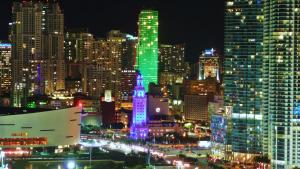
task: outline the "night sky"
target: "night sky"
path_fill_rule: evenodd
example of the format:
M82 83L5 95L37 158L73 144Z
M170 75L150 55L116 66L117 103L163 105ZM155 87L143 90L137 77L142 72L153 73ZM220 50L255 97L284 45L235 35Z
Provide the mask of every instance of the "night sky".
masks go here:
M118 29L123 32L137 35L137 22L138 14L141 9L150 7L159 10L159 43L165 43L175 44L178 43L185 43L187 48L186 51L186 60L193 62L204 48L212 47L217 48L222 51L223 47L224 0L146 0L60 0L65 16L65 26L68 28L88 28L97 38L104 37L109 30ZM10 19L12 0L0 0L0 40L6 40L8 35L8 23Z

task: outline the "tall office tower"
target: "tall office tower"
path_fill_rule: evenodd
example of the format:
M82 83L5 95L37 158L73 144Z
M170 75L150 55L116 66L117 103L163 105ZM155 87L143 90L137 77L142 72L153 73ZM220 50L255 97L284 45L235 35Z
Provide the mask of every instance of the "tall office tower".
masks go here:
M135 81L136 75L136 71L134 70L122 70L121 75L121 89L122 95L121 97L122 101L130 101L132 97L133 93L134 85L136 84L134 84L136 80Z
M165 44L161 44L159 47L159 72L171 72L180 74L185 73L186 69L186 62L184 61L185 53L185 48L184 44L170 45Z
M138 28L138 41L139 39L137 51L137 63L136 67L140 72L142 75L144 79L144 86L146 91L148 91L148 87L149 83L153 82L157 84L158 82L158 11L150 10L142 10L139 15Z
M57 3L43 3L39 2L37 3L24 1L22 2L14 2L12 10L12 21L10 24L10 37L12 44L12 65L14 68L12 71L13 101L13 106L18 106L25 105L28 96L34 94L42 94L51 92L51 91L64 89L64 71L63 42L64 41L63 34L63 15Z
M4 43L0 42L0 95L4 93L9 93L11 90L11 68L12 70L11 63L11 44L9 43Z
M134 139L144 139L148 136L147 117L147 95L146 95L143 83L143 77L140 75L138 75L137 78L137 83L135 87L133 99L133 106L132 119L132 123L130 127L130 137Z
M64 15L58 3L45 3L43 7L44 11L43 12L44 20L42 24L43 28L43 45L44 55L47 60L46 70L45 83L45 93L50 94L56 91L65 89L65 71L64 48Z
M121 99L124 101L128 101L132 99L133 92L136 80L136 71L134 68L135 61L136 57L136 49L138 41L138 38L128 34L124 34L126 40L124 43L123 48L123 52L121 62Z
M185 77L189 74L189 65L184 60L185 52L185 48L184 44L173 45L161 44L159 47L159 76L159 80L161 84L165 84L166 83L170 84L178 82L182 82Z
M213 48L211 49L206 49L199 58L198 79L198 80L202 80L208 78L206 77L211 77L216 78L219 82L220 80L220 59L218 55L216 54L214 49Z
M299 52L300 48L299 43L300 24L299 20L300 16L300 1L276 0L266 0L264 7L264 43L263 74L263 100L264 126L264 153L270 157L272 169L289 169L300 165L300 157L299 153L300 141L299 137L300 133L300 88L299 84L300 74L300 63Z
M121 70L130 70L130 71L134 70L134 66L136 57L136 50L138 42L138 38L133 36L129 34L125 34L123 35L125 39L124 44L123 51L124 51L121 58Z
M224 79L225 87L225 106L231 106L233 110L231 124L232 122L232 147L233 155L236 160L244 161L258 154L262 153L262 114L261 110L262 86L262 53L263 25L262 20L263 16L263 6L262 1L234 0L226 0L225 19L225 37L224 41L225 53L225 75Z

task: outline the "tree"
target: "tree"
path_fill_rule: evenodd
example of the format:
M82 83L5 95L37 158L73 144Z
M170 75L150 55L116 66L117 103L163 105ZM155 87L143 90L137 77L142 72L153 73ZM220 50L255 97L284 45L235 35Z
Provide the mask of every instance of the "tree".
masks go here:
M270 162L270 158L269 160L267 156L256 156L255 158L254 156L254 161L258 163L262 163L269 164Z

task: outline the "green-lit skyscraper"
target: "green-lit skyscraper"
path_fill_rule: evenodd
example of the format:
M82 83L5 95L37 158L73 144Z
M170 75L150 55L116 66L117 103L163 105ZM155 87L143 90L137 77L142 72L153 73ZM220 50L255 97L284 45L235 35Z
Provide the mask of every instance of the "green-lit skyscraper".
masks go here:
M136 63L136 67L140 72L144 79L144 87L148 92L148 87L149 83L154 82L156 85L158 81L158 11L150 10L142 10L139 15L138 28L139 33L138 38L138 45Z
M271 165L273 169L290 169L296 166L300 167L300 56L300 0L264 0L264 35L263 82L263 95L264 129L265 133L264 142L264 152L271 160Z
M248 0L226 0L225 19L225 45L224 43L225 51L225 74L224 78L225 88L225 104L228 110L232 110L231 118L230 122L232 126L231 137L230 137L234 159L243 161L256 155L262 153L262 115L261 108L262 86L262 70L263 28L263 5L261 0L250 1Z

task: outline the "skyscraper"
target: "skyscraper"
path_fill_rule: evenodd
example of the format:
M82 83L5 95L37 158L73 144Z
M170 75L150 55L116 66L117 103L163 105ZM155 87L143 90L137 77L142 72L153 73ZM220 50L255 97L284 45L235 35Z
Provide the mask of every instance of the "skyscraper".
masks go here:
M82 83L80 91L87 94L99 97L100 95L98 89L100 89L99 86L94 86L96 85L92 83L97 83L97 75L99 71L95 65L94 53L96 44L93 35L86 29L72 29L65 32L65 37L64 48L67 71L68 82L69 80L80 79Z
M34 93L37 86L36 79L37 81L37 64L35 63L40 63L44 59L42 55L41 56L42 50L42 7L41 3L36 4L32 2L14 2L12 10L12 21L10 24L11 32L10 36L12 43L12 67L15 67L12 71L13 98L13 105L18 107L26 104L26 100L29 94L30 93Z
M112 93L115 98L116 102L120 102L119 101L121 97L121 70L122 56L124 53L124 43L126 40L123 33L122 33L118 30L113 30L108 33L107 41L106 41L108 49L108 55L103 58L102 58L105 64L105 69L103 72L103 77L102 82L104 86L105 84L105 90L112 90Z
M12 65L14 68L12 72L13 100L13 105L16 106L26 105L26 100L28 96L35 94L42 94L46 93L49 94L54 91L64 89L64 80L65 76L63 51L64 33L63 34L64 26L64 16L58 4L59 3L37 2L38 3L24 1L22 2L14 2L12 10L12 21L10 24L10 37L12 44Z
M262 86L262 63L263 21L262 23L263 16L262 1L234 0L226 0L225 19L225 39L224 43L225 51L225 75L224 79L225 87L225 106L231 106L233 110L232 115L232 128L231 135L233 156L237 160L246 160L258 154L262 153L262 114L261 110Z
M11 54L11 44L9 43L1 43L0 41L0 95L4 93L7 93L11 91Z
M300 1L276 0L266 0L264 7L264 43L263 74L263 100L264 126L264 153L270 157L272 169L289 169L300 165L300 141L299 137L300 133L300 87L299 83L300 75L300 62L299 53L300 49L299 42L300 24L299 20L300 16Z
M58 3L43 3L43 9L42 13L45 18L45 22L46 23L42 23L43 37L43 55L47 58L45 81L45 93L50 94L55 91L64 90L65 88L65 70L64 47L64 15ZM43 22L43 18L42 21Z
M157 84L158 80L158 11L150 10L142 10L139 15L138 28L138 33L139 33L138 37L139 41L138 44L136 66L142 75L144 79L144 86L146 91L148 91L148 86L150 82L153 82Z
M169 84L178 83L182 82L185 77L189 74L189 65L185 60L185 46L184 44L170 45L165 44L161 44L159 47L159 83L162 84Z
M184 44L170 45L165 44L161 44L159 48L159 72L171 72L180 74L185 73L186 67L187 66L186 63L184 59L185 55L185 48Z
M198 80L202 80L208 78L206 77L211 77L216 78L219 82L220 80L220 60L219 55L216 54L214 49L213 48L211 49L206 49L199 58L199 65L198 76Z
M130 127L130 137L134 139L143 139L147 137L148 136L147 119L147 95L146 95L143 83L143 79L141 75L138 75L137 78L137 83L135 87L133 98L133 106L132 119L132 123Z

